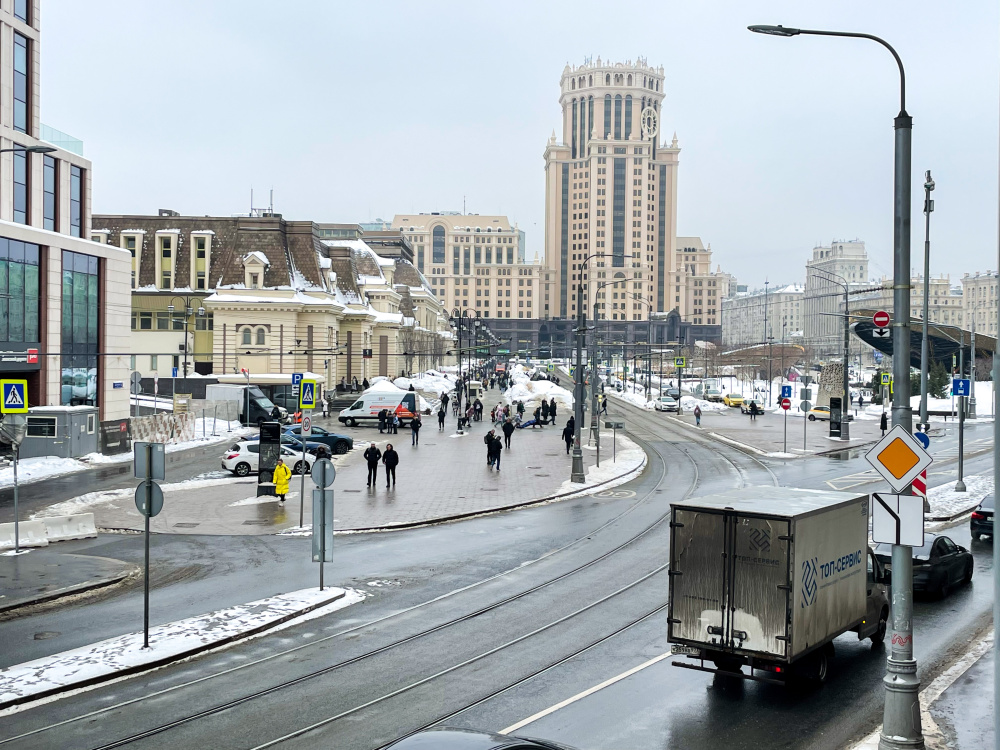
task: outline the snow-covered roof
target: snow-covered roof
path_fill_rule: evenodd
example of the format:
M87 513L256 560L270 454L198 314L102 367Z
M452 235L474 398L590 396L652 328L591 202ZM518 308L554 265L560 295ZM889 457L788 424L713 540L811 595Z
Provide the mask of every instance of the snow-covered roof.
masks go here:
M243 258L244 265L252 261L256 261L265 266L269 266L270 262L265 254L259 251L252 251Z
M215 235L215 232L212 230L202 229L204 230L192 230L189 234L196 234Z

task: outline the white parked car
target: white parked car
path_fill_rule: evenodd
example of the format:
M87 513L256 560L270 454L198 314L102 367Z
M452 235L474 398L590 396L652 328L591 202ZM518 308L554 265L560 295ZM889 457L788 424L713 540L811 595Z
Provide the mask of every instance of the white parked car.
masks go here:
M233 445L223 454L221 464L223 469L228 470L241 477L246 476L252 472L258 471L260 442L239 441ZM285 445L281 445L281 452L282 459L291 469L293 474L301 474L303 466L302 460L302 453L291 449ZM312 465L316 459L315 455L305 452L305 466L307 474L311 469Z
M658 411L670 411L677 412L679 409L677 400L670 396L665 395L657 399L654 403L654 409Z

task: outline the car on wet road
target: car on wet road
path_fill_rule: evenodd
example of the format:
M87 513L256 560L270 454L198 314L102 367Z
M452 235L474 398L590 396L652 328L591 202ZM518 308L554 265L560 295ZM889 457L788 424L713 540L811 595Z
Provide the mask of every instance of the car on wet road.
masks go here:
M723 399L724 404L729 407L737 407L742 405L744 400L742 395L737 393L728 393Z
M943 598L954 588L972 580L974 568L974 557L968 550L958 545L949 536L926 533L924 546L912 548L913 570L913 589L915 593L924 593L933 594ZM875 555L890 573L892 569L892 544L880 543L875 546Z
M985 536L993 537L994 495L990 494L973 510L970 520L970 528L972 538L978 540Z
M324 443L328 447L333 454L345 454L353 448L353 438L349 436L331 432L314 424L311 429L311 433L306 442ZM283 431L283 435L288 435L300 440L301 432L301 425L287 426Z
M816 406L809 411L807 415L809 421L830 421L830 407L826 406Z
M239 441L231 446L223 455L221 462L222 468L230 471L237 476L243 477L259 470L260 441ZM302 454L285 445L281 445L281 457L291 469L294 474L301 474L304 466L307 473L308 473L317 457L307 451L303 462Z
M569 746L545 740L509 735L503 735L458 728L437 727L415 733L389 746L387 750L575 750Z
M677 412L679 409L678 401L672 396L664 395L656 400L654 404L654 409L657 411L670 411Z

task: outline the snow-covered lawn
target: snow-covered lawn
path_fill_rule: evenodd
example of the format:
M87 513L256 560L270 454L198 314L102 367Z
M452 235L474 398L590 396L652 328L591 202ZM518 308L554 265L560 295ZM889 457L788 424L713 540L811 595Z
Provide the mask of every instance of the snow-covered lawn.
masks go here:
M91 492L53 505L39 511L31 516L32 520L36 519L70 515L93 511L95 507L134 496L135 492L134 488ZM232 476L201 479L191 479L176 483L160 484L161 489L165 494L176 491L197 489L223 485L233 485L235 480ZM243 480L246 485L256 485L256 479Z
M143 633L135 632L0 670L0 703L56 691L68 690L83 682L114 678L119 672L140 670L145 665L168 659L179 659L264 629L270 625L289 624L289 618L302 611L297 621L326 614L362 601L364 594L350 589L328 588L321 592L316 587L280 595L150 628L148 649L143 649Z

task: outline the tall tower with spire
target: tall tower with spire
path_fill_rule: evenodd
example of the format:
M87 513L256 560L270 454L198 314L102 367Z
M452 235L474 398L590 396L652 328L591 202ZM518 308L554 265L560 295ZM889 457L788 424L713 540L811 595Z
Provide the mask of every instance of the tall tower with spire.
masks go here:
M588 318L596 312L599 320L620 321L646 320L651 311L666 313L678 307L679 295L675 294L677 173L679 150L676 133L668 146L662 134L662 105L664 97L664 69L649 66L644 59L620 63L602 62L600 58L577 67L565 66L560 83L560 103L563 114L561 135L551 134L544 153L546 181L545 270L542 318L571 318L577 314L577 285L583 282Z

